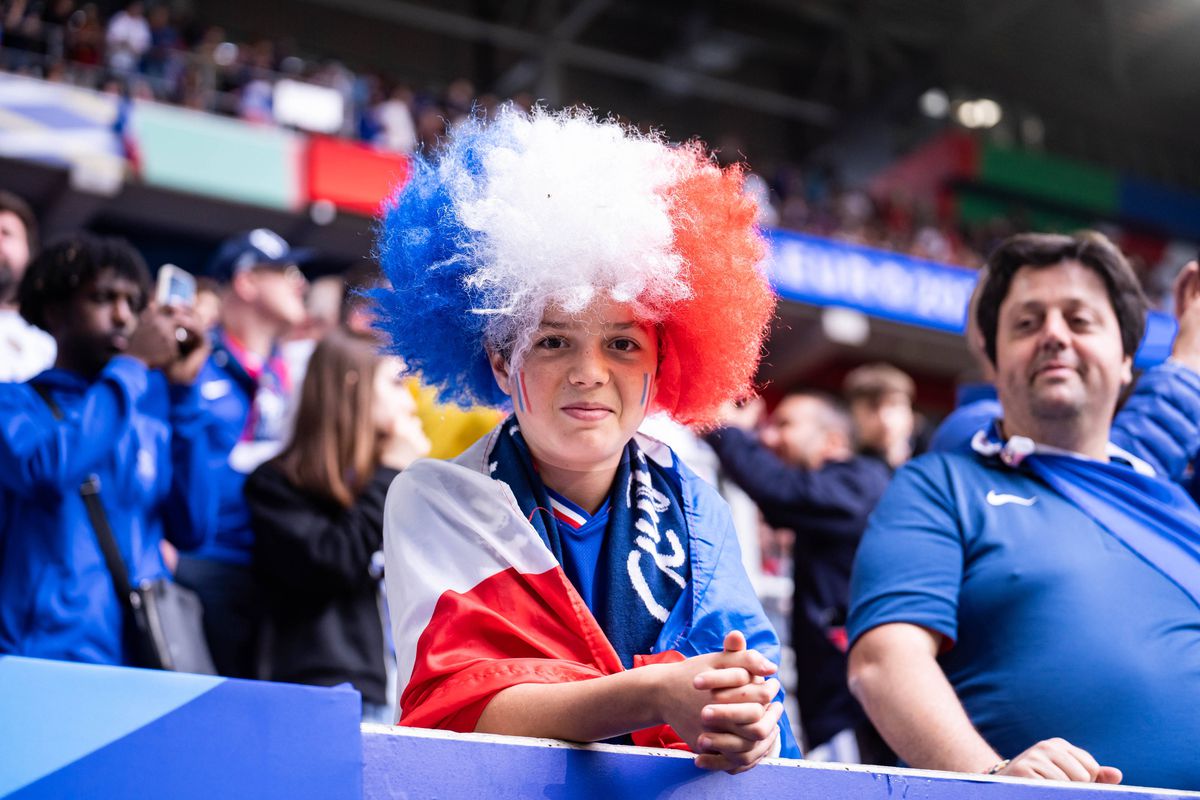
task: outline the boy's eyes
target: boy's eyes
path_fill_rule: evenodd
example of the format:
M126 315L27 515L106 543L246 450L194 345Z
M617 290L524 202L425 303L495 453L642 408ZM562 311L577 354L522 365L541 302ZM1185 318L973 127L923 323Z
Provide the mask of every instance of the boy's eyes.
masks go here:
M620 353L632 353L642 349L642 345L635 339L628 337L619 337L607 341L605 346ZM559 336L546 336L539 339L536 344L537 348L548 350L558 350L567 347L569 343L565 337Z
M636 340L626 337L620 337L610 341L609 346L620 352L634 352L642 347Z

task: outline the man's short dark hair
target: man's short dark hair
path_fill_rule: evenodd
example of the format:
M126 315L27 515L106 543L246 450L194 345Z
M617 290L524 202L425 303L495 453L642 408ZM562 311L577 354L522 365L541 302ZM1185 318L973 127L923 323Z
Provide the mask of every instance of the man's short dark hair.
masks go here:
M135 311L140 311L149 298L151 282L148 269L140 254L125 239L97 237L80 231L52 241L29 265L18 289L18 300L21 314L30 324L46 329L45 309L66 303L83 287L105 270L113 270L117 275L133 282L141 289L142 303Z
M24 228L29 251L32 256L38 252L38 226L36 217L28 203L14 193L4 190L0 190L0 213L9 212L15 215L22 223Z
M1000 306L1008 294L1014 275L1023 267L1043 268L1074 261L1095 272L1103 280L1119 325L1124 353L1131 356L1135 353L1144 333L1147 303L1135 273L1119 249L1104 234L1085 230L1075 235L1032 233L1017 234L1004 241L992 254L987 263L987 273L976 308L976 320L984 341L987 356L994 365L996 361L996 343Z
M781 399L779 405L790 399L807 399L815 401L820 409L819 413L822 426L828 430L833 430L844 435L849 440L853 440L853 424L846 403L840 398L830 392L821 389L804 386L791 388Z
M861 400L876 401L889 394L903 394L911 400L915 398L916 389L914 381L909 375L898 368L884 362L878 362L863 365L852 370L845 377L843 383L843 393L848 403L852 404Z

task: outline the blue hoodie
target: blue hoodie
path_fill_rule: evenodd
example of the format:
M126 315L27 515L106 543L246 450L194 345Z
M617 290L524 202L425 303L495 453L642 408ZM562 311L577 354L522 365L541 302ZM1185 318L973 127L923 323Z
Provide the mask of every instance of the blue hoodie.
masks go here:
M250 565L254 544L254 534L243 490L248 475L261 464L278 453L282 446L287 419L289 392L286 377L279 374L282 358L278 350L268 359L259 377L253 377L238 360L223 331L217 330L213 337L213 353L203 367L196 382L204 412L209 448L215 461L211 478L218 496L216 528L194 557L221 562Z
M196 388L169 386L163 374L149 371L136 359L116 355L93 381L61 369L46 370L27 384L0 384L0 653L107 664L128 663L123 643L123 611L78 489L91 473L100 479L100 496L132 583L168 576L158 545L164 536L182 551L198 548L215 524L216 496L207 477L211 465ZM65 417L58 421L31 384L46 388Z

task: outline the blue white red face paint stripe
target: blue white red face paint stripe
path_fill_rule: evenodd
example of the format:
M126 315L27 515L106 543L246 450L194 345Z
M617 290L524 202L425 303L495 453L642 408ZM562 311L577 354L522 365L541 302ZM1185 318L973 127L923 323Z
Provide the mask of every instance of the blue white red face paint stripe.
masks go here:
M531 408L528 397L525 378L523 370L517 372L517 386L516 397L518 406L518 410L524 413L531 411Z
M641 400L641 405L643 409L647 408L650 399L651 375L648 373L644 373L643 380L643 388Z

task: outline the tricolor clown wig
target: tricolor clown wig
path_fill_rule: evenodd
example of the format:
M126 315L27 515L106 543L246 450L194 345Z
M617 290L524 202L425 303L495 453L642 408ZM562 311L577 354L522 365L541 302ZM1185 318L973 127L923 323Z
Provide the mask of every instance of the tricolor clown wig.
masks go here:
M638 319L658 326L661 348L655 407L687 425L712 424L720 403L748 392L776 300L757 266L765 254L764 241L756 227L757 205L744 194L740 168L720 169L697 143L676 147L582 111L521 113L508 107L491 124L473 120L458 127L433 160L414 156L408 180L387 203L378 233L378 257L392 288L374 292L389 351L404 358L447 403L503 405L509 401L493 379L486 350L504 353L514 366L522 362L546 308L553 305L568 313L582 312L598 296L631 304Z

